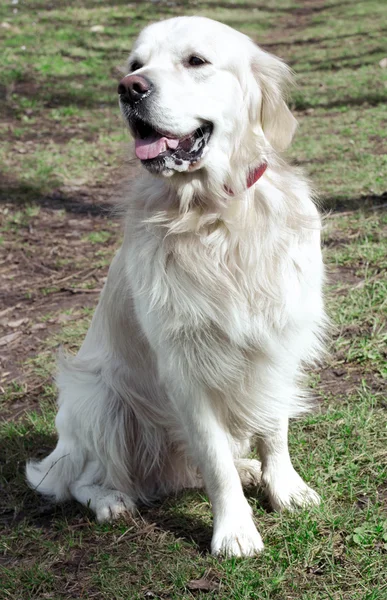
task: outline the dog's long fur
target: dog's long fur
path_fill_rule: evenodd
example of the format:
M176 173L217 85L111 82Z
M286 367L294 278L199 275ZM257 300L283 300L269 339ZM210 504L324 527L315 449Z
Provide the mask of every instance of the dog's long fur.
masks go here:
M245 459L255 438L262 463L262 479L274 507L278 509L318 502L319 498L292 469L287 447L287 421L309 408L307 397L300 387L303 367L319 357L325 321L322 298L323 269L320 248L320 220L307 184L298 170L288 165L279 153L290 144L296 125L283 96L292 76L283 62L257 48L247 37L207 18L176 18L149 26L136 43L132 56L141 56L143 71L160 90L155 111L160 128L183 135L199 125L198 118L215 123L207 154L192 171L157 177L144 172L128 193L124 242L114 259L88 334L76 358L61 358L59 374L58 446L44 461L27 464L29 485L61 502L72 497L90 506L101 520L112 517L163 494L174 493L183 488L205 485L214 510L213 552L231 555L251 555L263 548L240 484L259 482L259 462ZM176 63L187 46L187 52L210 52L211 70L188 72ZM248 171L265 161L269 165L265 173L250 189L246 189Z

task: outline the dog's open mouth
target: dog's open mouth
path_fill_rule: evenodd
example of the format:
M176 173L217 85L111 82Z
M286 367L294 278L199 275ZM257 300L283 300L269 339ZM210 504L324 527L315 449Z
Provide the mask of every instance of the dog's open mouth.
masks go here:
M164 170L170 170L185 171L200 160L206 152L208 143L212 133L213 127L212 123L207 123L186 136L179 138L170 134L159 131L142 119L136 118L130 123L135 139L135 149L136 155L149 170L158 173Z

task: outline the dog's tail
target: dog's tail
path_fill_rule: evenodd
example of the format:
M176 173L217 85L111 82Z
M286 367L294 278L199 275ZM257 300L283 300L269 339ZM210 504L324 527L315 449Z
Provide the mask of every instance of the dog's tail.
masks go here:
M82 472L85 462L85 458L82 451L71 445L67 445L60 441L57 446L50 455L41 461L29 461L26 466L26 475L29 486L35 491L50 497L57 502L61 502L70 499L71 495L70 490L70 484L78 479Z

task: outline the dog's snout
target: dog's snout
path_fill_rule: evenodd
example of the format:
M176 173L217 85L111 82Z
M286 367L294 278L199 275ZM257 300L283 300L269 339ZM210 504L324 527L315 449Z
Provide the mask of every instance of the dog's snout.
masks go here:
M153 89L153 85L151 81L147 78L143 76L137 75L126 75L120 82L118 86L118 93L124 101L131 103L138 102L151 93Z

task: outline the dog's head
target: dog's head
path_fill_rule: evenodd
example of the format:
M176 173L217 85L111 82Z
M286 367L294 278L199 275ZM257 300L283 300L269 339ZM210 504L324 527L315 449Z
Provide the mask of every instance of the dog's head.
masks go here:
M129 73L121 81L118 88L121 109L135 139L136 155L151 173L170 176L178 173L191 174L190 179L204 172L217 179L219 184L225 185L230 178L235 183L235 170L244 174L253 166L288 146L294 133L296 122L284 101L284 91L291 78L290 71L282 61L258 48L248 37L218 22L199 17L178 17L150 25L138 37L128 61Z

